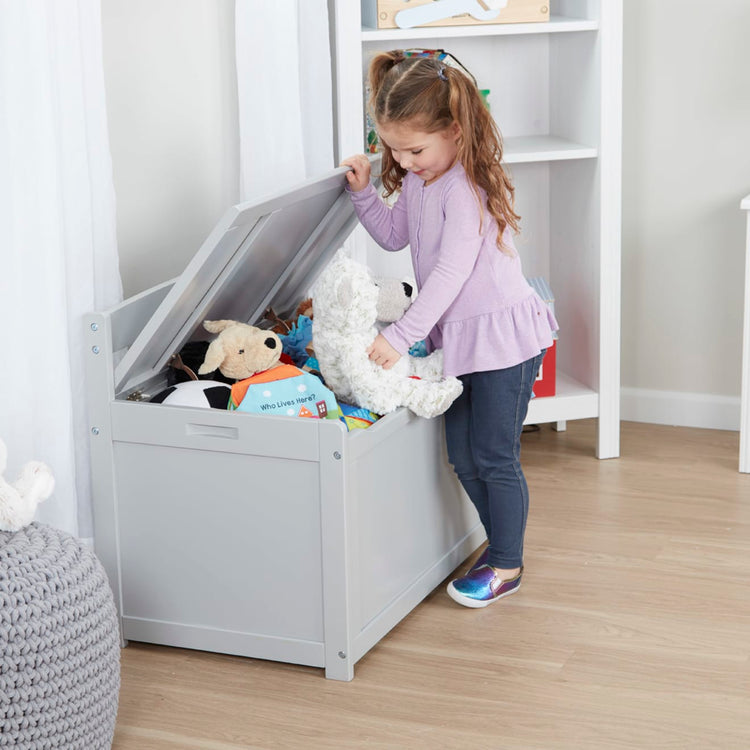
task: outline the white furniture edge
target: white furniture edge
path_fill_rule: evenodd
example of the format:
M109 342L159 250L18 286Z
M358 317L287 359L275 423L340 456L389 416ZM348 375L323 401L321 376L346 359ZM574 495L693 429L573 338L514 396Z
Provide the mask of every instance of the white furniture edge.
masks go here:
M746 221L747 225L746 235L745 272L744 297L743 338L741 401L740 432L739 471L743 473L750 473L750 193L741 201L740 208L747 212Z
M620 442L621 249L622 111L622 79L623 13L622 0L607 0L600 3L601 22L599 31L602 57L600 120L600 212L599 318L601 327L599 338L599 410L597 456L602 459L619 456Z

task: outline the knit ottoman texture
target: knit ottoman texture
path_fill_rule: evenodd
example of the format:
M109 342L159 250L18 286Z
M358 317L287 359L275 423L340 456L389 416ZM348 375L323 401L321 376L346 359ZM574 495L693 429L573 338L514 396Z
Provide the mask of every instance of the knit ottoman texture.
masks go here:
M45 750L50 747L65 750L106 750L111 748L117 711L120 679L120 644L116 612L110 587L103 567L91 549L70 535L42 524L33 523L17 532L0 532L0 748L11 747L17 750Z

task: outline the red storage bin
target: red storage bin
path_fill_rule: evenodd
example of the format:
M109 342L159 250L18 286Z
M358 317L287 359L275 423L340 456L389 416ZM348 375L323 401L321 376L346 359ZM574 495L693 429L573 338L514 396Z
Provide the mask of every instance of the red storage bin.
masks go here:
M554 396L556 391L556 347L557 341L553 341L552 345L548 348L543 359L536 381L533 387L533 392L535 397L541 397Z

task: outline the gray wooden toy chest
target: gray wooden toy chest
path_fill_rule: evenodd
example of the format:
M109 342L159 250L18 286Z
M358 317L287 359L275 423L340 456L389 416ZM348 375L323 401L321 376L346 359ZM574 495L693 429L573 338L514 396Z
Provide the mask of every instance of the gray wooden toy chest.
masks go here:
M286 318L357 223L344 188L344 169L338 169L267 200L235 206L221 220L180 277L139 294L108 311L86 315L88 375L96 549L114 590L124 639L324 667L327 678L352 680L354 664L460 564L485 538L475 512L454 477L444 453L442 419L421 419L402 408L369 428L350 432L338 421L272 416L155 404L127 399L136 391L152 395L166 386L166 361L189 340L211 337L201 328L204 319L233 319L258 324L268 304Z

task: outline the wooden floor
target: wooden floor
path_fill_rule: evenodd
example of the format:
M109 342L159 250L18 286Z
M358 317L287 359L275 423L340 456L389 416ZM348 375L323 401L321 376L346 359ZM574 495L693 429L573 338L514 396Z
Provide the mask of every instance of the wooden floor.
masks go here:
M694 749L747 750L750 744L750 475L738 474L738 433L624 423L620 459L601 461L594 459L595 421L570 422L566 433L543 430L524 435L524 461L533 499L526 539L526 569L522 591L482 611L461 608L439 587L356 665L352 683L327 681L320 669L131 643L122 653L122 687L114 750L184 750L405 748L540 750Z

